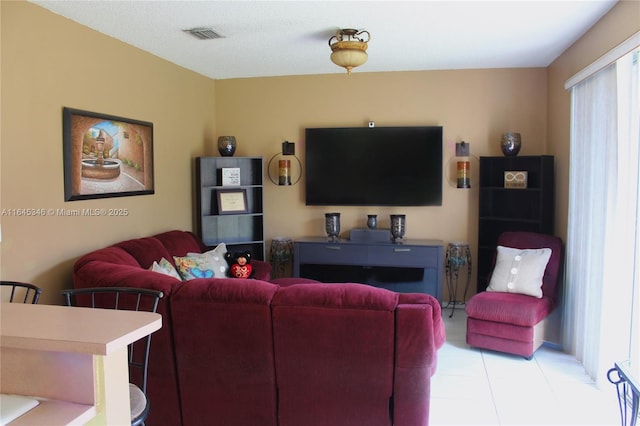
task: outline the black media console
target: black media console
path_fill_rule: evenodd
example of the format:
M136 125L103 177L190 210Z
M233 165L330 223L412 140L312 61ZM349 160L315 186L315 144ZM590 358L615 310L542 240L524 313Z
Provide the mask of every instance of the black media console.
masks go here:
M442 302L443 263L444 246L441 240L404 240L398 244L390 241L342 240L331 242L325 237L300 238L294 241L293 272L294 276L314 279L324 282L351 282L362 283L398 292L414 292L430 294Z

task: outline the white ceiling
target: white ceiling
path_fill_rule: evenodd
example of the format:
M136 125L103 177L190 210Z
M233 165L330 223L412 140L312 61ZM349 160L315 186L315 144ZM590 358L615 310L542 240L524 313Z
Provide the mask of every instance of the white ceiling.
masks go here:
M453 1L189 1L185 0L157 1L60 0L56 1L31 0L33 3L179 65L214 79L291 75L342 73L346 71L330 62L329 38L340 28L366 29L371 35L368 51L369 61L353 73L366 72L448 69L532 67L546 67L590 28L615 4L616 0ZM212 40L199 40L182 31L195 27L210 27L225 38Z

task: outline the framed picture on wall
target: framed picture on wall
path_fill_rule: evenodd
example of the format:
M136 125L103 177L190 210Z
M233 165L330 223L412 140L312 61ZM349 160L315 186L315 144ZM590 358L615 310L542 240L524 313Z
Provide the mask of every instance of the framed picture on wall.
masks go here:
M154 193L153 130L153 124L149 122L63 107L64 188L66 201L152 194Z

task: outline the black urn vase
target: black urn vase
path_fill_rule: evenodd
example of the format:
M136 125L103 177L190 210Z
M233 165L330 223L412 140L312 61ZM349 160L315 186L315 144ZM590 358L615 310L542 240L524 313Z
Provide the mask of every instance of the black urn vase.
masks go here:
M221 156L233 156L236 150L236 138L233 136L220 136L218 139L218 150Z
M519 152L521 148L521 137L520 133L514 133L510 132L503 134L501 139L500 146L502 151L505 156L516 156Z

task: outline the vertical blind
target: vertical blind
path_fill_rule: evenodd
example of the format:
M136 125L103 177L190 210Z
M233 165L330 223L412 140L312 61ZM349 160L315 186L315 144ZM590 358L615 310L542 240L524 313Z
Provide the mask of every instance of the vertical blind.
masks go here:
M638 356L639 293L640 257L639 172L640 120L639 57L640 32L612 51L624 54L612 61L611 52L588 67L567 82L572 96L570 156L568 229L567 234L564 327L564 347L583 363L588 374L600 384L605 382L606 372L617 361L631 359L640 363Z

